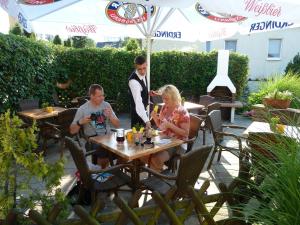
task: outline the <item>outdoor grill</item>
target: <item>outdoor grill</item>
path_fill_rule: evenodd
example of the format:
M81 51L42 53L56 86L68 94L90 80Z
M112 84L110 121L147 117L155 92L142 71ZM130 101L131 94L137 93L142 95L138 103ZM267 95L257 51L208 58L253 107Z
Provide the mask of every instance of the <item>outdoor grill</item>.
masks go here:
M215 99L219 102L234 102L235 100L235 93L232 93L230 89L226 86L215 86L211 92L208 92L208 95L215 97Z
M218 53L218 57L217 74L207 88L207 91L208 95L215 97L218 102L233 102L235 101L236 89L229 77L228 74L229 50L219 50Z

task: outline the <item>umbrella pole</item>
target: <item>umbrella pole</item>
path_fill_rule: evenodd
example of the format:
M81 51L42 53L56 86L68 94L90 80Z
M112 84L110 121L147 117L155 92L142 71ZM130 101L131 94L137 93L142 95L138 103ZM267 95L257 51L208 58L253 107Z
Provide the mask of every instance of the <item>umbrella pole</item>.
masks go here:
M150 92L150 72L151 72L150 68L151 64L150 65L151 61L150 62L151 54L151 36L149 35L146 36L147 48L147 78L148 88L148 92ZM147 110L148 111L148 115L150 115L150 97L149 100L148 104L149 102L148 106L149 104L149 106Z

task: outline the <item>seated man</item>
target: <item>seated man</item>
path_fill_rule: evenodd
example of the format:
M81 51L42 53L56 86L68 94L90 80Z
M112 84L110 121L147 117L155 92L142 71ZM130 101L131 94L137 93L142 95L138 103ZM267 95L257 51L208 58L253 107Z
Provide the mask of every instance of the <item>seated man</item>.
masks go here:
M77 111L73 121L70 127L70 133L74 134L79 132L81 125L83 128L84 134L88 137L99 135L103 135L107 134L111 132L110 125L111 124L116 128L120 127L120 122L113 111L111 106L108 102L104 101L105 96L104 91L101 85L96 84L92 84L89 89L90 100L85 103L79 107ZM97 157L97 163L103 168L107 167L109 163L108 153L106 149L101 149L99 145L93 144L91 148L100 150L96 153Z

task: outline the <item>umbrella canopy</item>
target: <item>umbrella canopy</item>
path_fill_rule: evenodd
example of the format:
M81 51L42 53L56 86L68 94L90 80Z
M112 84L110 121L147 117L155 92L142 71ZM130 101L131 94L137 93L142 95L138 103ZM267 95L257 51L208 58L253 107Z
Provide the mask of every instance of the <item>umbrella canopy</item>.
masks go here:
M98 39L108 37L123 37L146 38L147 42L147 61L150 66L150 52L151 39L163 39L189 41L194 41L198 40L203 41L212 40L230 37L238 32L245 34L293 27L298 26L297 22L300 18L296 12L299 9L300 5L296 0L287 0L289 1L277 0L270 1L264 0L229 0L225 1L213 0L183 0L129 0L125 2L101 0L0 0L1 7L11 15L17 19L24 29L30 32L67 36L73 36L77 35L88 36L94 39ZM150 81L150 67L148 65L147 77ZM214 13L217 11L222 13Z

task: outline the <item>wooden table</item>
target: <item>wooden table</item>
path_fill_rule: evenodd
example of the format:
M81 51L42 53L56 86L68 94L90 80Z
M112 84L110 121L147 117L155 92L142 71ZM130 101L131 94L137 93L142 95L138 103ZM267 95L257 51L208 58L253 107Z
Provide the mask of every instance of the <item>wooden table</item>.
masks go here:
M249 132L257 132L255 133L266 132L273 133L270 128L270 124L269 123L263 122L253 121L249 126L243 133L244 137L248 137ZM290 126L286 125L284 130L283 135L299 140L300 136L300 127Z
M45 119L53 117L55 117L59 114L58 113L63 111L67 109L60 107L53 107L53 112L47 112L43 110L45 109L34 109L22 111L18 112L18 115L34 120L38 120Z
M154 147L146 145L145 144L143 148L141 145L136 146L134 142L129 142L126 140L121 144L117 143L115 133L107 134L109 135L91 137L89 140L94 143L98 144L107 150L114 153L127 161L133 161L132 180L134 188L138 188L140 179L139 174L140 176L140 163L138 159L142 157L147 156L151 154L166 150L173 147L178 147L185 142L175 138L168 138L162 134L152 138L152 140L154 143Z

